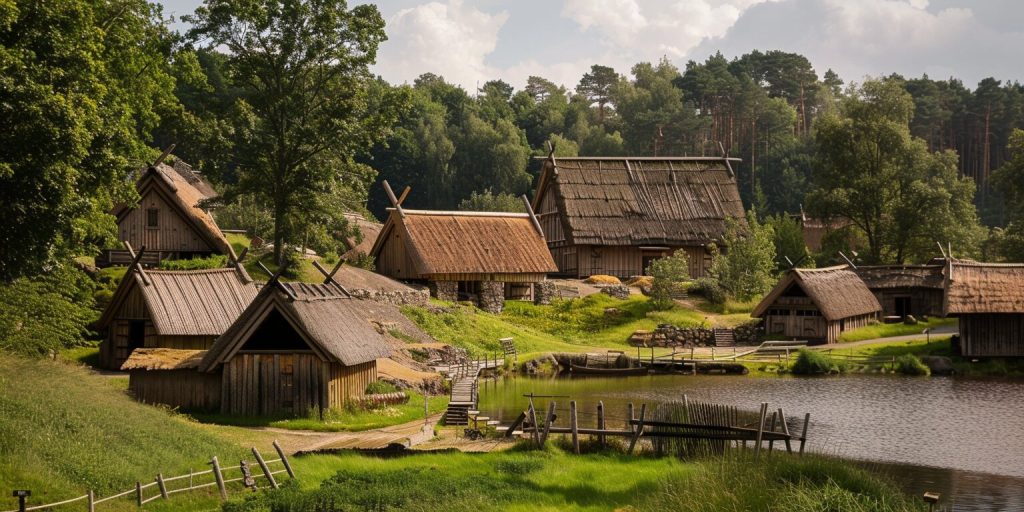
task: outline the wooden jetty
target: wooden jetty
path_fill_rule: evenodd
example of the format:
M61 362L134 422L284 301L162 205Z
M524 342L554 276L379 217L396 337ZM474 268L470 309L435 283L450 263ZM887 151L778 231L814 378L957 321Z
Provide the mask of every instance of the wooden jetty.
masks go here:
M498 358L496 354L492 359L467 360L457 364L449 365L447 373L451 381L451 389L450 400L445 414L444 421L446 425L469 425L470 416L477 416L478 386L480 372L485 369L494 369L504 365L504 357ZM477 421L486 421L490 418L476 417Z

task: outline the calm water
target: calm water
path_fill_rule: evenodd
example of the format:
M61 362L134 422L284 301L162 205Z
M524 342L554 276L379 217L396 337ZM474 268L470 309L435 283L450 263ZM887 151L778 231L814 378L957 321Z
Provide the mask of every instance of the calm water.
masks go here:
M919 495L926 490L941 492L948 511L1024 510L1024 381L860 376L837 378L742 378L726 376L663 376L605 378L520 378L481 382L480 411L508 424L528 405L524 394L567 395L578 402L579 420L582 425L593 425L597 401L603 400L610 425L625 418L628 402L652 404L679 399L686 393L691 399L731 404L756 411L761 402L768 402L771 409L782 407L790 418L810 412L809 450L872 462L871 466L893 474L909 492ZM567 418L569 398L557 398L562 421ZM548 398L537 398L538 410L546 410Z

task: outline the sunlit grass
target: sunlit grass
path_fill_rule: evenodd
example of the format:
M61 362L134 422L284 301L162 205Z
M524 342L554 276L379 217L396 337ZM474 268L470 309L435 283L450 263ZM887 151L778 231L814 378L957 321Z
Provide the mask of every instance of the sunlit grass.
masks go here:
M942 318L934 317L925 322L921 322L911 325L905 324L901 322L888 324L884 323L878 323L845 332L840 335L840 342L849 342L898 336L915 335L923 335L922 331L927 328L932 329L942 326L956 325L958 321L954 318Z

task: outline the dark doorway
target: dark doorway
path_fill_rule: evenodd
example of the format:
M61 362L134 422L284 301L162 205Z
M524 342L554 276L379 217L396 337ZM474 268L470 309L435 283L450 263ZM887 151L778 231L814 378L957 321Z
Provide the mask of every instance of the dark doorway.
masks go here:
M128 342L128 346L129 352L137 348L143 348L145 345L145 320L132 320L129 325Z
M662 257L659 253L658 255L642 255L642 267L643 275L649 275L649 267L652 262Z
M911 297L904 296L904 297L894 297L895 313L897 317L904 318L911 313Z

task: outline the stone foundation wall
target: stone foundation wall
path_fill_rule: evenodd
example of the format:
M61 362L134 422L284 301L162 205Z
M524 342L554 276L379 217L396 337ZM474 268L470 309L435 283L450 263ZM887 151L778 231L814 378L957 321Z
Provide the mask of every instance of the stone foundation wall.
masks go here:
M534 284L534 303L540 305L546 305L551 304L554 299L557 298L558 294L557 288L554 282L545 280Z
M607 285L602 287L601 288L601 292L615 298L624 300L629 298L630 292L629 287L622 285Z
M661 324L653 331L635 331L628 341L631 346L646 347L677 347L681 348L715 346L714 329L697 327L683 328L667 324ZM736 345L758 345L761 341L763 333L759 322L751 322L733 328Z
M413 305L422 306L427 304L429 299L430 293L426 288L404 292L357 289L350 289L349 291L353 297L360 299L398 306L403 305Z
M430 295L439 300L450 301L456 301L458 298L458 283L455 281L430 281L429 284Z
M505 286L503 282L493 281L483 281L479 283L478 303L478 307L484 311L497 314L503 310L505 300L504 295Z

